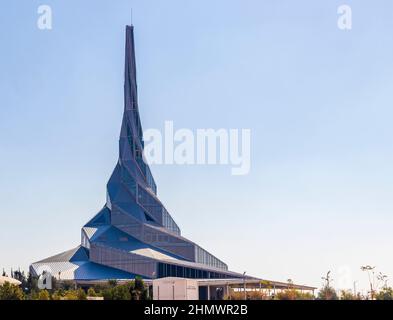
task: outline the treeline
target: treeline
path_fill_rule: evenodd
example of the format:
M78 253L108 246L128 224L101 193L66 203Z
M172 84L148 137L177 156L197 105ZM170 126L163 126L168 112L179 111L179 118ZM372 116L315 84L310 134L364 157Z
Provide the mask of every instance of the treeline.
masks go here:
M105 283L100 284L87 287L77 285L72 281L59 281L52 277L51 290L45 289L42 290L38 288L38 279L29 273L26 277L24 272L16 271L11 273L13 278L21 282L21 285L16 285L6 282L0 286L0 300L85 300L89 299L118 300L151 300L151 294L148 287L140 277L125 283L119 283L115 280L111 280ZM2 276L8 276L4 271Z
M11 278L18 280L22 284L18 285L14 285L7 282L0 286L0 300L82 300L91 299L114 300L152 300L152 292L140 277L122 284L112 280L101 284L89 286L78 286L72 281L59 281L51 276L51 290L40 290L38 287L38 278L32 276L30 273L26 276L23 271L17 271L11 271ZM295 289L292 280L288 278L288 288L275 292L272 285L267 281L261 281L262 290L257 290L253 291L231 290L224 299L231 300L242 300L246 299L251 300L324 300L393 300L393 288L388 285L388 277L380 272L376 272L375 267L367 266L362 266L361 270L367 273L370 289L365 295L349 290L342 290L338 292L331 286L332 280L330 271L322 278L324 282L321 289L315 295L309 292L302 292ZM3 276L8 276L3 270Z

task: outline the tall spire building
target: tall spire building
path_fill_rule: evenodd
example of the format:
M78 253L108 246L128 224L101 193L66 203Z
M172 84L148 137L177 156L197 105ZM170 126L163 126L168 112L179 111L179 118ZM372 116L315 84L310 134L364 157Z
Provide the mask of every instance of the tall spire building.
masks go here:
M147 279L151 279L170 276L175 277L198 278L239 278L243 275L229 271L226 264L193 242L181 236L180 229L157 196L157 188L149 167L143 160L144 145L139 110L137 90L134 36L132 26L126 26L125 68L124 97L124 109L119 142L119 159L107 185L107 197L105 206L81 229L81 246L32 264L30 270L35 275L40 275L44 270L63 280L77 280L132 279L138 276Z

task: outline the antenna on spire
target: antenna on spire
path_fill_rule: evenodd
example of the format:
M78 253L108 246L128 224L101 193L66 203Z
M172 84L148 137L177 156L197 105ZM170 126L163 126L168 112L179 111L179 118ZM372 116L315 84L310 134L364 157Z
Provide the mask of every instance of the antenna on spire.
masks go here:
M133 26L133 10L131 7L131 26Z

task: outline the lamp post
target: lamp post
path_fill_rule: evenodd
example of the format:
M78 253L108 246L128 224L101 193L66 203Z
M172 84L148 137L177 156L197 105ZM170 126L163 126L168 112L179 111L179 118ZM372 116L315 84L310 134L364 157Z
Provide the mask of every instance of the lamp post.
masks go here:
M247 300L246 285L245 274L246 276L246 270L243 274L243 284L244 296L244 300Z

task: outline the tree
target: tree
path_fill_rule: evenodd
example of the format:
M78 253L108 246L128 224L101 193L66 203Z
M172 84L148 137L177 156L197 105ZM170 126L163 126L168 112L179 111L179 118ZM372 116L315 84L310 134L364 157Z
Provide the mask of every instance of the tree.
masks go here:
M56 289L57 290L62 290L66 291L75 289L75 284L73 281L67 280L57 281L53 276L52 278L52 287Z
M374 297L374 285L373 287L375 280L375 267L376 266L372 267L370 265L360 266L361 271L366 272L367 272L370 288L370 292L371 298L373 301Z
M321 300L338 300L338 297L336 292L334 288L325 286L319 291L318 295L318 299Z
M377 281L378 279L379 283L382 283L383 284L383 288L387 288L388 276L384 274L381 272L379 272L377 276Z
M24 292L27 292L27 285L28 287L27 279L25 275L24 271L21 271L20 268L16 271L14 271L14 279L15 279L21 282L21 287Z
M78 291L74 290L67 290L62 298L65 300L79 300L79 298Z
M360 300L360 296L359 295L355 295L349 290L342 290L340 293L340 300Z
M270 298L265 292L261 291L250 291L248 292L247 293L247 300L267 300ZM240 291L235 291L232 289L230 289L228 295L227 295L223 298L226 300L244 300L244 292Z
M292 288L290 289L286 289L277 293L275 297L276 300L313 300L314 298L314 296L310 293L304 293Z
M79 300L86 300L87 298L86 292L81 288L80 288L77 290L76 291L78 299Z
M52 300L62 300L64 297L65 293L64 291L60 289L61 290L56 290L52 295Z
M97 297L97 293L95 291L93 287L91 287L88 289L87 296L90 297Z
M377 292L381 286L381 284L384 289L387 288L388 276L380 272L376 275L375 266L373 267L369 265L364 265L366 266L361 266L360 269L364 272L366 272L368 277L370 288L370 292L371 300L374 300Z
M38 278L33 276L31 273L29 273L26 281L26 285L25 290L27 294L31 294L35 292L38 292Z
M381 291L377 293L375 297L377 301L378 300L393 300L393 289L389 287L384 287Z
M117 286L117 280L110 280L109 279L108 284L110 287L114 287Z
M126 284L122 285L118 285L112 289L112 299L115 300L131 300L131 288L129 284Z
M319 291L318 295L318 299L321 300L338 300L338 296L334 288L331 287L331 283L333 280L330 275L332 271L328 271L325 277L322 277L323 281L324 279L324 284L321 290Z
M321 277L325 282L325 287L330 287L330 282L334 280L330 277L330 275L331 271L329 270L326 275L326 277Z
M97 290L99 290L100 295L104 297L104 300L146 300L150 299L149 294L149 288L146 286L141 278L137 278L133 281L130 281L126 283L120 285L113 281L108 282L107 286L97 286Z
M134 281L134 289L141 292L145 290L145 285L142 278L138 277L136 277Z
M48 291L46 290L40 290L38 294L38 298L36 299L41 300L50 300L50 295Z
M24 295L23 291L18 287L20 286L10 284L9 282L5 282L1 287L0 285L0 300L22 300L24 299Z
M136 277L134 281L129 283L131 291L131 299L134 300L148 300L149 298L149 289L145 285L142 278L138 277Z

